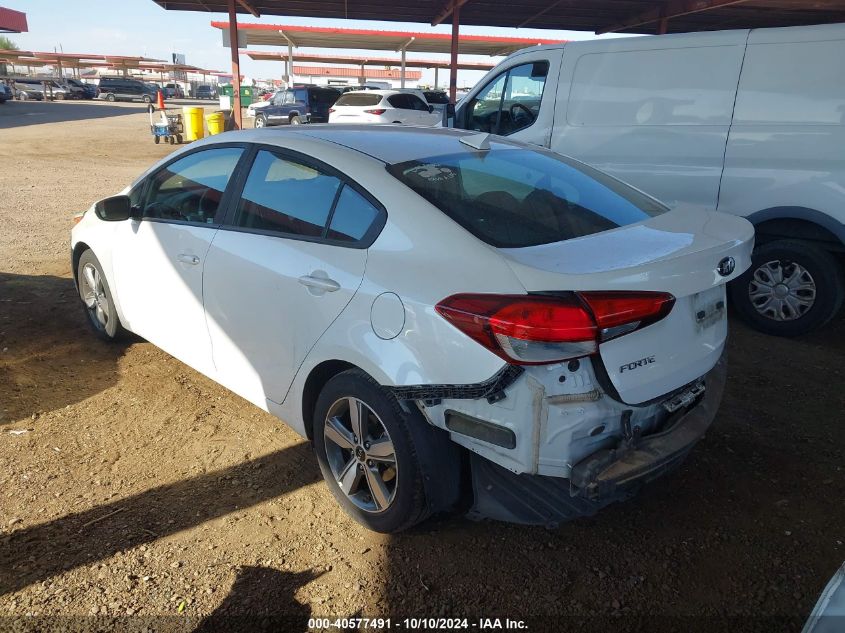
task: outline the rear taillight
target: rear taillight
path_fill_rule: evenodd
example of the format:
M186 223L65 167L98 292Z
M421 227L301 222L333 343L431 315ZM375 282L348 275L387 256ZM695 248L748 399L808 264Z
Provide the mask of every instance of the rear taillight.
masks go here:
M620 292L567 293L559 296L521 295L458 294L445 299L436 305L435 310L456 327L479 343L509 362L526 365L551 363L586 356L597 352L600 343L631 332L661 319L669 313L674 303L673 295L656 292Z
M367 113L377 115L381 115L385 113L387 109L365 109L364 112Z

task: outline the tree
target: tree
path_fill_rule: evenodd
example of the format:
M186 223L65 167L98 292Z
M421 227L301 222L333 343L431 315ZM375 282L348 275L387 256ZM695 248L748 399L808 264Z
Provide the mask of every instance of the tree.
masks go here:
M0 35L0 50L18 50L18 46L10 39L6 36Z

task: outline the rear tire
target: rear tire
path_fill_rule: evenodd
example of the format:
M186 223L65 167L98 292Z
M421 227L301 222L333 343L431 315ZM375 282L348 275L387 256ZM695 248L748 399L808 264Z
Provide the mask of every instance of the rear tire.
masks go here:
M106 100L110 102L114 102L115 100L115 95L113 94L109 94L106 96Z
M118 341L125 336L126 332L119 319L108 283L98 260L91 250L86 250L81 254L77 267L77 287L86 316L86 320L96 335L103 340L110 342Z
M263 128L267 126L267 121L265 116L261 114L260 114L256 116L254 126L256 128Z
M297 115L293 115L295 116L290 117L290 121L289 121L291 125L299 125L303 123L301 117Z
M730 285L731 299L739 315L754 328L770 335L792 337L803 335L823 326L838 314L845 298L845 277L841 263L829 252L812 243L795 240L778 240L763 244L752 253L752 267Z
M318 398L312 422L314 449L323 475L330 490L345 512L368 529L383 533L400 532L424 520L430 513L419 453L430 447L420 445L428 440L425 432L433 429L413 426L427 424L417 416L404 412L396 398L360 369L351 369L338 374L328 381ZM361 402L360 419L365 421L357 426L360 436L356 434L349 402ZM381 461L374 446L383 447L385 441L389 443L394 462ZM348 448L326 437L347 437ZM348 493L342 489L339 480L347 480ZM347 472L352 478L340 477ZM371 492L382 485L381 491Z
M151 97L149 95L145 95L142 97L142 101L146 104L150 104L152 101Z

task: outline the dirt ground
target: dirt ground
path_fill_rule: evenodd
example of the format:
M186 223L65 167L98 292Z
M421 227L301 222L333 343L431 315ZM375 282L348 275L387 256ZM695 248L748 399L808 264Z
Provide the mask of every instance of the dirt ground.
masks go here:
M118 190L172 147L152 144L142 106L126 104L13 102L0 106L0 460L0 629L59 630L102 622L123 630L141 622L143 630L233 630L235 621L268 624L280 631L306 631L308 617L462 616L475 623L479 617L533 618L529 630L799 630L824 585L845 558L845 321L798 341L762 336L731 320L731 379L715 426L680 471L649 487L638 498L552 531L442 516L396 538L369 533L341 513L321 480L309 444L276 420L142 340L115 347L101 343L87 331L69 270L69 232L73 213ZM225 620L228 615L258 620Z

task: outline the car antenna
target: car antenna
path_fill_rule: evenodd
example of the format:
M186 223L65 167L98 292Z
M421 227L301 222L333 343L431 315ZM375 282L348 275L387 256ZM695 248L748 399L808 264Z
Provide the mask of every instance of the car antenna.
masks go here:
M478 134L460 137L459 141L464 144L475 149L486 151L490 149L490 143L489 141L490 133L480 133Z

